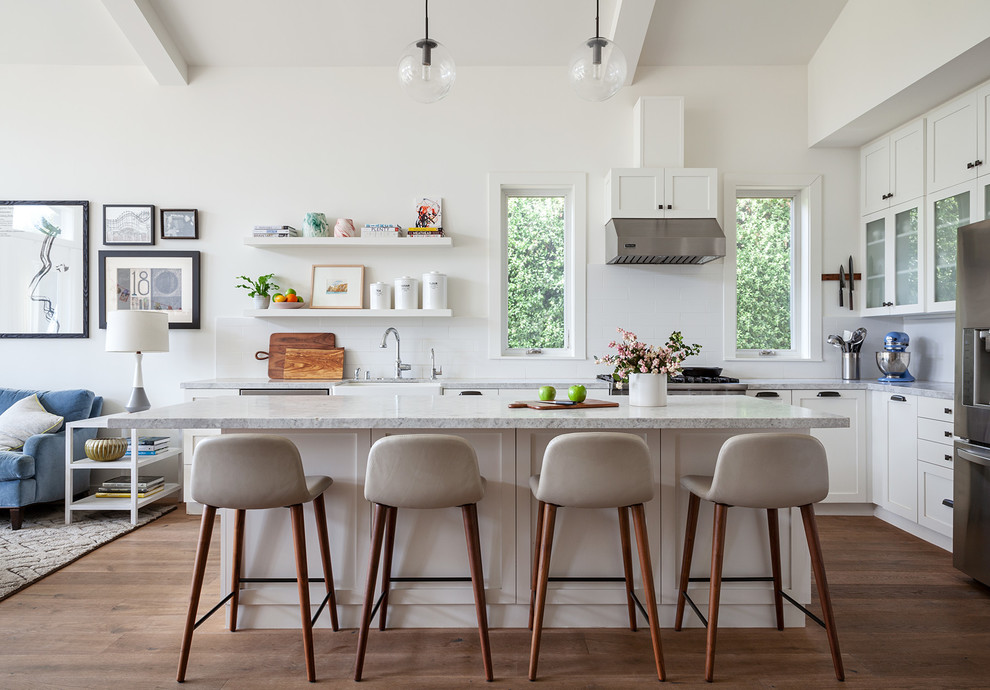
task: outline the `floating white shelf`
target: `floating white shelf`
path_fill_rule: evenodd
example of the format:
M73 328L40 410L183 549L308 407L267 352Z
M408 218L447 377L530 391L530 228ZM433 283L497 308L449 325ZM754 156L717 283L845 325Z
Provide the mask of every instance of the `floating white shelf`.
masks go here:
M128 453L117 460L111 461L96 461L88 459L83 459L73 460L71 463L71 469L128 469L132 467L131 455ZM152 463L180 455L182 451L178 448L171 448L153 455L138 455L137 467L142 467Z
M443 318L454 316L451 309L423 309L401 310L397 309L383 310L361 309L318 309L302 308L293 310L283 309L254 309L245 311L243 316L258 318L288 318L292 319L305 318Z
M281 247L287 248L294 247L332 246L337 247L384 247L423 248L452 247L452 237L398 238L349 238L327 237L322 238L304 237L272 238L250 236L243 239L245 245L270 248Z

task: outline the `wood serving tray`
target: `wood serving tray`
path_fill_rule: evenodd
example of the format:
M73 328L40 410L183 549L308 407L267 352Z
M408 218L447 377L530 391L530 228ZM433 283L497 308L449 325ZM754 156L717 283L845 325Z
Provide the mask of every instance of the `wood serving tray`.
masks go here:
M619 407L619 403L615 402L587 399L580 403L566 403L562 404L551 401L517 401L508 405L509 408L528 408L540 410L586 409L591 408Z
M260 360L268 359L268 378L285 380L318 379L339 380L343 378L344 348L335 348L335 335L331 333L277 333L270 336L269 352L258 351L255 356Z

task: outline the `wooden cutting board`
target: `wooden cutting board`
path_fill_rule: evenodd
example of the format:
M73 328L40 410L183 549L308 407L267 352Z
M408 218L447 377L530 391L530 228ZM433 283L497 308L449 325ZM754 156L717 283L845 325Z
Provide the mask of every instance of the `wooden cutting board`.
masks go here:
M620 403L614 402L590 399L587 399L581 403L567 404L560 404L549 401L517 401L508 405L509 408L528 408L540 410L586 409L591 408L618 407Z
M277 333L270 336L269 352L260 351L254 356L259 360L269 359L268 376L272 379L322 379L339 380L343 378L344 348L335 348L335 335L331 333Z

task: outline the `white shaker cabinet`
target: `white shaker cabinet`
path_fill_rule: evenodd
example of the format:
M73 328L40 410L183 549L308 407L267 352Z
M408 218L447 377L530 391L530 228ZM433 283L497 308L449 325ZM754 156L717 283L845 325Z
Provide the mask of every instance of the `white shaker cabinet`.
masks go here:
M925 302L922 294L924 254L921 250L924 226L923 198L919 198L864 217L864 241L863 254L866 263L861 269L863 276L857 291L861 312L864 316L915 313L923 311Z
M990 165L987 161L987 143L990 120L987 116L990 99L990 86L983 86L941 106L930 112L927 117L927 155L928 161L927 188L929 194L979 177L990 173Z
M810 434L820 440L825 447L828 459L829 477L829 493L824 502L833 503L865 503L870 501L868 489L867 467L866 414L867 392L863 390L795 390L792 394L792 405L845 416L850 420L849 428L821 429L812 429Z
M606 221L611 218L714 218L717 214L717 170L713 168L617 168L609 171L606 180Z
M861 178L861 215L867 215L924 196L925 170L924 121L919 119L878 140L864 146L861 150L860 162Z
M916 396L885 392L874 394L872 406L874 435L872 446L874 503L892 513L913 522L917 522L918 511L917 500L917 460L918 456L917 423L918 401Z

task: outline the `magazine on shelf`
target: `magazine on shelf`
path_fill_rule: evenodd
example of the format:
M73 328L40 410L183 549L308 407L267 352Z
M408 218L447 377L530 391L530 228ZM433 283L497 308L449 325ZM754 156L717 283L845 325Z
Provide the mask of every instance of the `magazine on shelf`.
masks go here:
M103 491L101 486L101 488L97 490L94 496L98 498L131 498L130 491ZM139 491L137 495L138 498L145 498L161 492L165 489L164 485L159 485L144 491Z
M98 490L115 490L122 489L128 491L131 489L131 479L126 474L104 481ZM142 491L152 487L164 484L164 476L138 476L137 490Z

